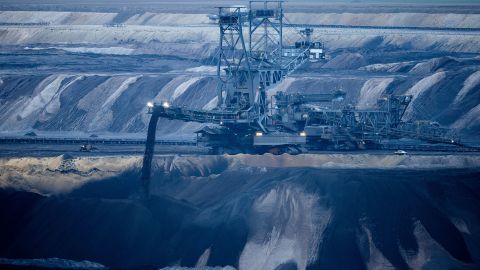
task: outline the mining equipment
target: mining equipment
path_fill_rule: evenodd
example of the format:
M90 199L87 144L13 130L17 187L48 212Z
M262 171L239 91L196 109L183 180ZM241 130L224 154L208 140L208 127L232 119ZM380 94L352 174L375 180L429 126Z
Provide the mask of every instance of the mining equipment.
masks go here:
M275 91L275 86L290 74L307 62L320 61L325 58L325 51L322 42L312 40L313 28L307 28L300 31L298 40L292 44L284 44L283 31L284 25L283 1L250 1L248 6L218 7L218 14L215 18L219 27L219 42L217 60L217 106L211 110L200 110L176 106L167 101L147 104L151 119L149 124L142 179L146 182L150 176L150 169L154 148L156 126L159 118L209 124L197 132L197 143L210 148L214 154L231 153L268 153L279 154L286 153L295 154L315 150L345 150L378 148L391 140L405 138L431 143L458 144L460 139L453 131L427 121L403 122L402 118L413 97L391 95L380 98L375 109L361 110L344 103L345 93L339 89L326 94L306 94Z

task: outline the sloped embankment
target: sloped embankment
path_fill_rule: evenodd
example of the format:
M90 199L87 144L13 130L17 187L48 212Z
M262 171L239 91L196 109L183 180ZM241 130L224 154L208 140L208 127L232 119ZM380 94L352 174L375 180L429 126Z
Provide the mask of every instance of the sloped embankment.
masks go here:
M45 197L34 193L4 189L0 192L1 240L0 257L17 258L46 258L55 257L77 261L88 260L115 267L165 266L169 265L196 266L232 266L242 269L309 269L313 268L346 269L398 268L429 269L450 268L477 269L480 262L480 250L477 244L480 240L479 197L480 191L478 157L464 157L452 162L456 157L386 157L337 155L291 157L287 155L278 157L266 156L183 157L163 156L156 160L152 187L153 197L147 201L136 199L135 191L138 187L138 173L133 164L130 170L96 181L91 181L67 193ZM85 170L87 161L73 161L78 171ZM414 164L423 164L422 169L413 169ZM97 159L98 168L107 168Z

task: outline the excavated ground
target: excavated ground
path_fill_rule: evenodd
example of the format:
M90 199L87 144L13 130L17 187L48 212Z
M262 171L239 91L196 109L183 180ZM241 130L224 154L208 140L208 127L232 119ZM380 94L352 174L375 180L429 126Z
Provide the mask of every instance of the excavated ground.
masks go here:
M228 269L412 269L480 269L480 160L478 155L423 154L396 156L389 153L323 154L315 155L155 156L150 200L141 200L138 195L142 147L100 149L98 153L77 155L78 146L0 145L0 265L38 265L76 268L134 268L189 267L224 266ZM145 110L146 102L167 100L181 106L210 109L216 105L215 56L218 30L205 15L215 12L213 2L205 5L187 0L156 3L115 1L27 1L21 6L16 1L4 0L0 7L0 136L22 136L33 131L41 137L107 137L144 138L148 120ZM415 97L403 120L426 119L456 129L472 141L478 140L480 129L480 37L476 31L346 29L316 28L314 38L325 42L328 60L307 65L268 92L283 91L309 93L328 93L339 88L347 92L346 103L366 109L374 107L377 99L386 94L407 94ZM288 5L287 18L293 23L454 28L480 28L479 5L391 5L354 3L316 6L292 1ZM166 120L159 123L158 135L174 139L190 139L199 125ZM297 40L292 30L286 30L285 38L292 42Z
M48 10L49 4L37 6L41 11L31 11L31 4L23 6L26 10L8 9L0 12L0 62L4 63L0 68L0 132L17 134L65 131L95 134L104 132L145 133L148 121L144 105L149 101L168 100L176 105L194 108L212 109L216 104L216 49L218 42L218 29L208 18L206 9L186 5L182 12L168 10L172 2L164 3L165 10L125 9L131 12L120 12L111 5L110 12L103 9L85 11L60 0L57 9ZM347 103L365 109L375 107L377 98L387 94L413 95L414 99L403 120L430 120L458 130L465 136L475 136L480 130L480 82L480 31L464 31L465 28L480 28L479 6L451 6L441 5L436 8L426 5L375 5L381 11L369 12L360 5L326 5L313 6L307 3L290 3L286 17L290 23L411 27L433 27L439 30L391 29L351 29L315 28L313 39L324 42L328 60L317 63L308 63L282 83L269 90L270 94L278 90L307 93L327 93L340 89L347 91ZM196 124L161 120L158 135L192 135L200 126ZM285 28L285 45L292 45L299 37L293 28ZM119 6L128 5L121 0Z
M240 269L373 269L377 267L384 269L477 269L480 265L480 220L478 216L480 201L480 156L387 156L330 154L326 155L274 156L159 156L155 158L151 199L145 200L138 199L140 157L75 157L66 155L53 158L13 158L1 160L0 225L0 257L13 259L56 258L77 261L85 260L112 267L216 266L230 266Z

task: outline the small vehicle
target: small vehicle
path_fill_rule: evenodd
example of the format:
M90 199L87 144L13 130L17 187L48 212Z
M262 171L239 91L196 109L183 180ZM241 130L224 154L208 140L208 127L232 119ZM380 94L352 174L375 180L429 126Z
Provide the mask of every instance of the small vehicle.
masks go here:
M98 148L97 148L91 144L84 144L80 146L80 151L83 152L90 152L94 150L98 150Z
M407 155L407 152L403 150L398 150L394 152L394 154L399 155Z

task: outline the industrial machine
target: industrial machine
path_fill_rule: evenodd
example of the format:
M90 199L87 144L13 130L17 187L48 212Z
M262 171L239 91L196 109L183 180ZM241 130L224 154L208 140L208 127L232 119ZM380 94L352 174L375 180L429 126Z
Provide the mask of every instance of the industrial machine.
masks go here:
M197 132L197 142L211 148L213 153L285 153L296 154L312 150L331 150L375 148L386 140L406 138L439 143L458 144L458 138L452 131L442 128L436 124L423 121L412 123L402 122L402 117L411 100L411 96L387 96L380 99L375 110L361 110L344 103L345 93L341 91L319 94L286 93L279 91L272 91L278 83L308 61L321 61L325 56L323 44L312 40L313 29L307 28L299 32L299 39L291 45L283 44L284 17L282 1L250 1L248 6L219 7L215 19L218 23L220 36L218 49L217 76L217 107L212 110L199 110L175 106L167 101L159 103L149 102L148 107L151 118L148 129L147 145L144 158L143 179L149 179L156 127L159 118L188 121L210 124Z

